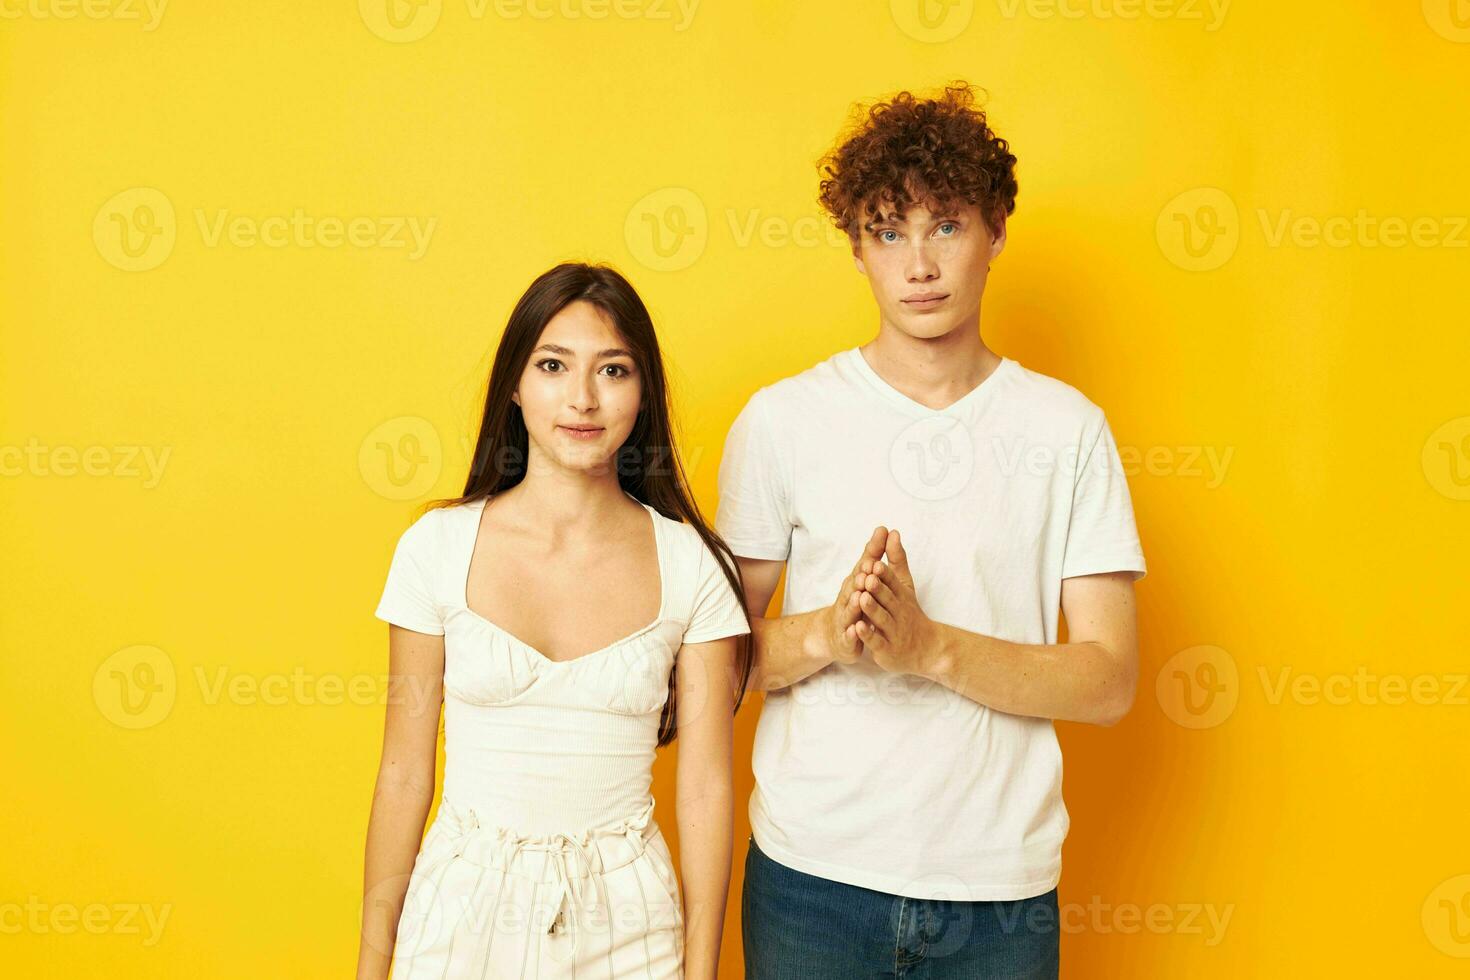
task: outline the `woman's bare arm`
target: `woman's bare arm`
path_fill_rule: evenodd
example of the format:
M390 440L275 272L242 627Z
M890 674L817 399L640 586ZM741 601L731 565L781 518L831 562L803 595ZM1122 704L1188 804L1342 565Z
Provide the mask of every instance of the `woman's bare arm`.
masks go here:
M390 624L388 700L381 759L373 795L365 845L364 898L356 980L387 980L397 929L410 874L420 845L435 786L437 741L443 696L444 637L410 630Z
M685 908L685 980L713 980L717 973L730 878L733 846L733 804L732 755L736 638L729 637L702 643L684 644L677 655L676 684L678 715L676 804Z

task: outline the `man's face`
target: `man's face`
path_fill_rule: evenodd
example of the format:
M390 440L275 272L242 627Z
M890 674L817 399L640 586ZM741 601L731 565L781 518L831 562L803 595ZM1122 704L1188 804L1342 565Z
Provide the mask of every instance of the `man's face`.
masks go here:
M868 278L885 325L917 338L930 339L943 336L962 326L977 324L990 261L1001 252L1006 238L1003 220L998 234L992 234L981 215L980 206L960 204L934 212L922 204L912 204L901 219L885 204L878 215L863 228L852 249L858 270Z

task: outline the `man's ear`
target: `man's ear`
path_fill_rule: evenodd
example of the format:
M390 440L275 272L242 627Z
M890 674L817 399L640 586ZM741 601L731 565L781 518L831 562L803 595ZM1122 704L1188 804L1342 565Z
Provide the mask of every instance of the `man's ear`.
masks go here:
M855 263L855 267L862 275L867 276L866 268L861 256L861 245L860 238L854 237L850 237L850 244Z
M990 250L990 259L994 260L1002 251L1006 242L1006 233L1007 225L1005 211L999 211L994 221L996 231L992 232L993 238Z

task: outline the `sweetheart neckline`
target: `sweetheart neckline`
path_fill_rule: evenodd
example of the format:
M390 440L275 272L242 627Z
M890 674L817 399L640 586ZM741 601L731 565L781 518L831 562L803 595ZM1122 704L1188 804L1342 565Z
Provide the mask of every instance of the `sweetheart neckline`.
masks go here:
M660 523L662 516L652 506L627 494L648 512L653 528L656 563L659 579L659 607L654 620L631 633L597 649L566 659L553 659L538 648L471 608L468 602L468 581L479 536L481 517L490 497L480 498L473 510L474 522L469 551L459 597L459 607L473 618L534 655L541 662L554 667L563 667L585 659L603 654L636 639L658 627L667 620L667 584L668 572L665 554L667 546Z
M463 609L477 622L489 628L512 643L532 654L541 662L559 667L604 654L633 641L654 630L667 620L662 608L656 619L632 633L595 650L562 660L552 659L536 647L465 605Z

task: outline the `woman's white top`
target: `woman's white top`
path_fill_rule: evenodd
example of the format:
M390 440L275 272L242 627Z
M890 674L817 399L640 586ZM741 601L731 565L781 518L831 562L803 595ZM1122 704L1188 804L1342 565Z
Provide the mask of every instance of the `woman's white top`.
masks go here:
M730 587L714 555L692 527L643 504L654 522L662 603L654 621L608 646L566 661L555 661L466 606L468 573L486 497L472 503L430 510L404 531L398 541L375 616L414 631L445 636L444 692L445 766L443 795L486 819L533 834L580 831L636 813L650 803L651 769L675 656L681 645L750 632L743 605Z

